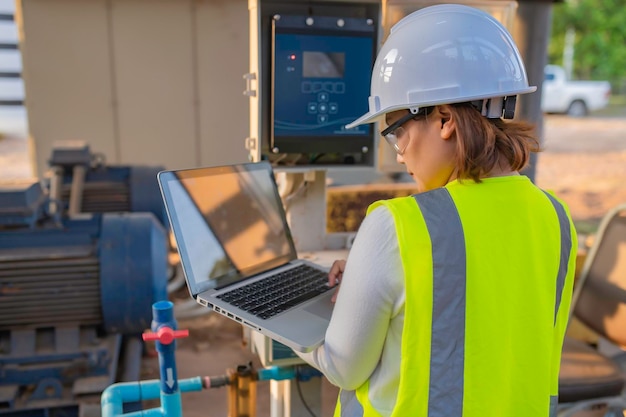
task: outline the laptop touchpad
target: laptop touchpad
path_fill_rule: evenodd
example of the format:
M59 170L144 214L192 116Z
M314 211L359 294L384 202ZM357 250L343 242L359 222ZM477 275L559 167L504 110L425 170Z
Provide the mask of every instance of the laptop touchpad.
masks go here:
M331 297L324 297L323 299L316 302L310 305L305 307L304 310L325 319L329 320L332 314L333 307L334 305L331 301Z

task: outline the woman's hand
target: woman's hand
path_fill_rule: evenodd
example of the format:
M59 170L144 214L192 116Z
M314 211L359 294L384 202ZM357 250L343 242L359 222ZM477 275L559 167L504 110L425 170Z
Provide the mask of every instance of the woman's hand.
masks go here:
M346 264L346 260L337 260L333 262L328 275L328 283L329 287L333 287L338 286L334 294L331 299L332 302L335 302L336 300Z

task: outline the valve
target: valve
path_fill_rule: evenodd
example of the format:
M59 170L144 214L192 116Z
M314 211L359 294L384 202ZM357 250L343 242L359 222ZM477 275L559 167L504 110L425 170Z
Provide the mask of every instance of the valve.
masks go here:
M158 341L162 344L167 345L171 344L175 339L189 337L189 330L174 330L168 326L164 326L159 328L157 332L147 332L142 334L143 341Z

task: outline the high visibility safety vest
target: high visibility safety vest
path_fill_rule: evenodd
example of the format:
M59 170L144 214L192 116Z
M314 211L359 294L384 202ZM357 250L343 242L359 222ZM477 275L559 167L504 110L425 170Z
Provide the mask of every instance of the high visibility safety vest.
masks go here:
M400 380L393 417L507 417L556 416L561 350L570 307L577 246L575 229L566 208L558 199L536 187L524 176L486 178L482 183L453 181L445 187L413 196L373 203L368 212L381 205L387 206L393 216L404 270L406 298L401 350ZM368 398L369 380L355 391L341 390L335 413L337 417L380 417Z

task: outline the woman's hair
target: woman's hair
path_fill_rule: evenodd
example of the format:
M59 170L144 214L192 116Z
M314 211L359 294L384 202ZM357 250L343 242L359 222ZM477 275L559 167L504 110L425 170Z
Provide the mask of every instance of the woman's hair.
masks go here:
M506 121L502 119L489 119L481 115L479 111L469 103L451 104L451 115L456 125L457 153L456 158L457 176L460 180L469 179L479 182L491 172L497 166L505 161L509 163L511 170L520 171L528 165L531 152L540 152L540 147L534 125L530 123L521 121Z

